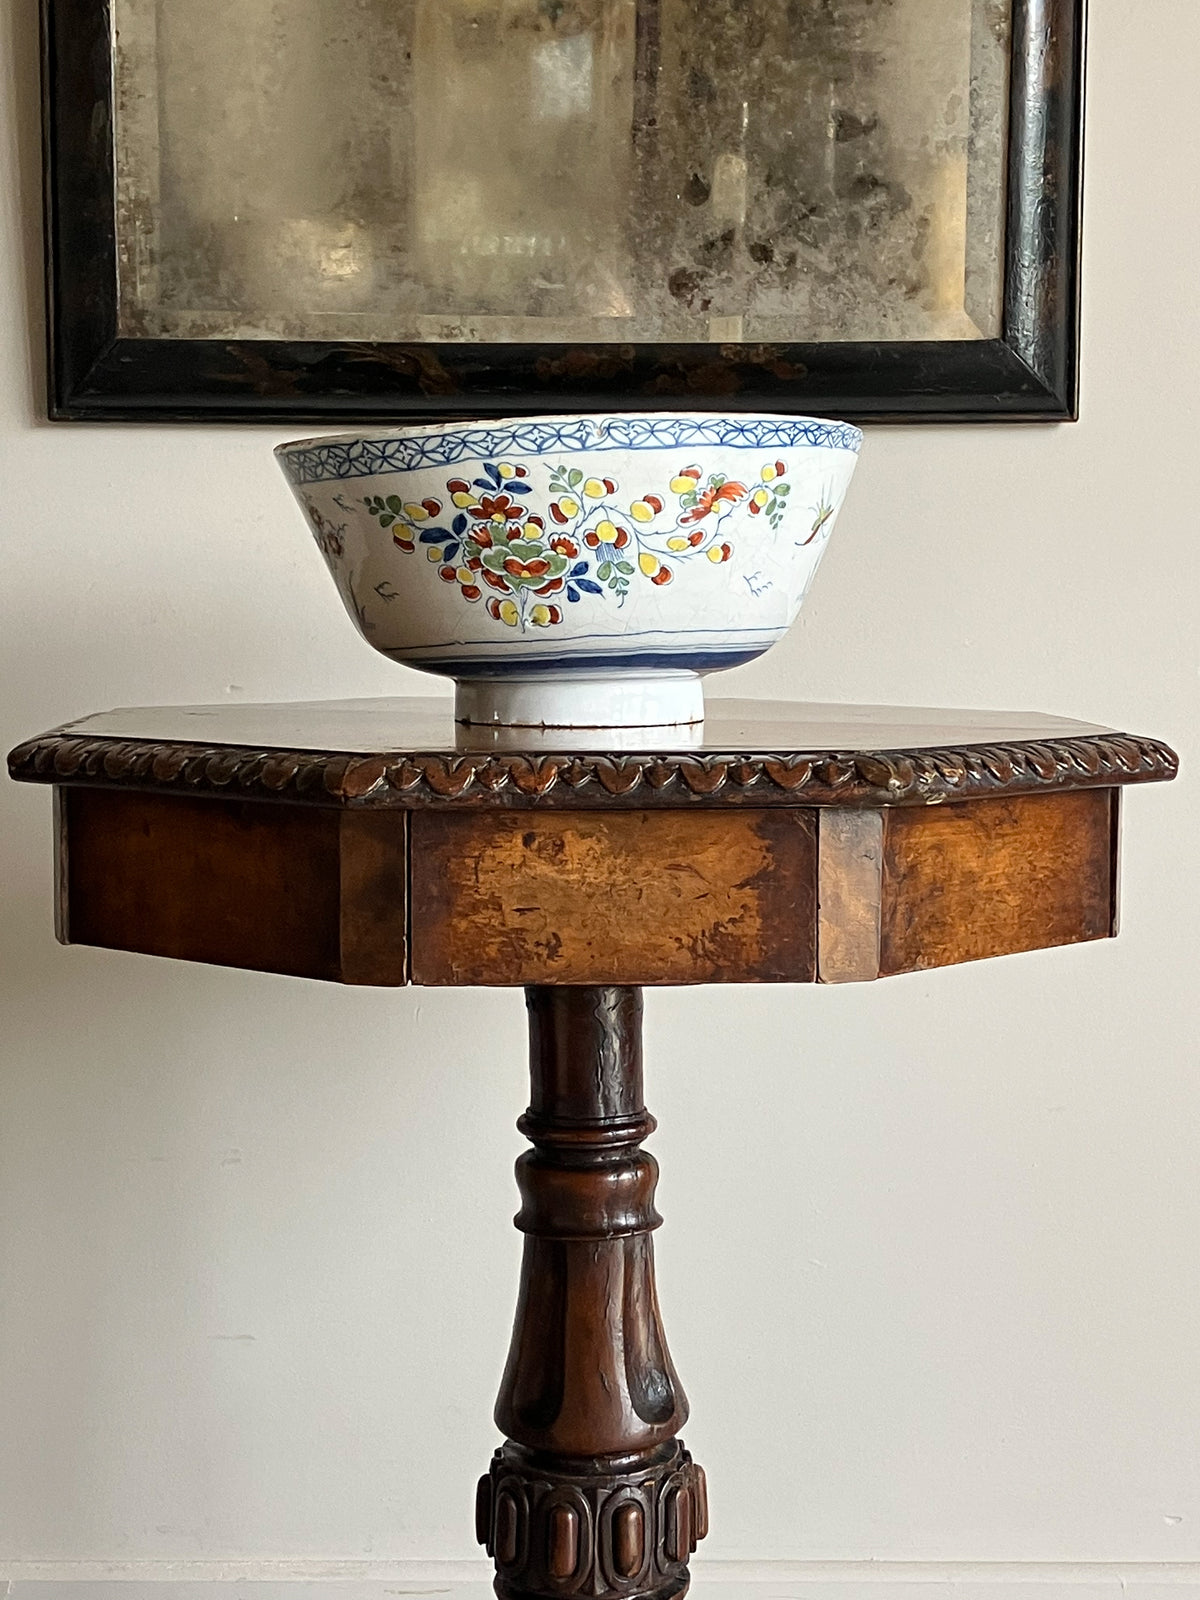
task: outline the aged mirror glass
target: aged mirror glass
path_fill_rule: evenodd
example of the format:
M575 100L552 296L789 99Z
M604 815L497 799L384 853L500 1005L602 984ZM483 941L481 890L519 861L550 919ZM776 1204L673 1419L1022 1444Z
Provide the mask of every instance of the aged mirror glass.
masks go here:
M119 333L129 339L369 341L397 344L759 344L998 340L1003 322L1013 0L236 0L113 0Z

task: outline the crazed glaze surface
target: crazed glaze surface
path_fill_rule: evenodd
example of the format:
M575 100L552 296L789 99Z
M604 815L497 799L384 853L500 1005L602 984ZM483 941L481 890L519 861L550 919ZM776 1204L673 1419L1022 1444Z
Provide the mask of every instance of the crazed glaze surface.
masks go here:
M276 452L350 613L367 640L390 658L463 680L510 680L506 712L473 699L468 720L565 722L692 721L700 713L694 675L747 662L768 649L794 621L832 533L855 466L862 434L843 424L793 418L650 416L539 419L298 442ZM620 705L600 686L594 711L563 700L550 712L551 683L615 674L649 685ZM687 703L663 701L664 679L654 688L647 674L673 674ZM515 704L512 680L541 679L542 691Z

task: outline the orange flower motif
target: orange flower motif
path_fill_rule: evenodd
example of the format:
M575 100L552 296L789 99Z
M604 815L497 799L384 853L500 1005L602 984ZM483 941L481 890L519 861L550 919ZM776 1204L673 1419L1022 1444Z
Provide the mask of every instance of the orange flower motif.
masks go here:
M550 547L557 553L567 558L575 558L578 554L578 546L569 538L565 536L557 536L550 541Z
M700 496L699 504L680 518L680 525L692 524L702 521L714 511L722 507L730 510L744 499L748 491L746 485L738 482L729 481L717 488L703 491Z
M542 559L532 559L528 561L524 561L516 557L510 557L504 561L504 570L514 577L521 579L540 578L550 571L550 564Z
M523 508L518 505L509 494L501 494L494 497L484 495L478 505L470 508L470 514L473 519L483 521L507 522L511 518L521 519L524 514Z

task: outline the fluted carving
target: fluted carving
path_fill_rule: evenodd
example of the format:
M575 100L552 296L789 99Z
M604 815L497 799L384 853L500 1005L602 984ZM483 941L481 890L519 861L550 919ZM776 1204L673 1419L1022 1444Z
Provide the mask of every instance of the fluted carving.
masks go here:
M530 1596L574 1595L629 1600L648 1595L663 1600L687 1591L689 1558L708 1531L707 1487L704 1474L679 1443L671 1443L623 1468L615 1462L597 1470L566 1471L563 1461L551 1461L510 1444L497 1452L490 1472L480 1481L477 1508L477 1535L497 1564L497 1592L506 1600L526 1600Z

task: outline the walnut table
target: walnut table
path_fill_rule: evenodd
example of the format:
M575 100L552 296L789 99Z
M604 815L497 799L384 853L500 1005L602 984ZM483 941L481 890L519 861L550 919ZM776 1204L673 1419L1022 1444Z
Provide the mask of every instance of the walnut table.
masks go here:
M563 1596L666 1600L687 1590L689 1558L708 1527L705 1478L678 1440L688 1409L660 1324L652 1250L656 1164L641 1146L654 1127L642 1095L641 986L666 984L859 981L1115 934L1120 789L1175 776L1176 757L1160 742L1041 716L714 702L703 731L571 735L454 729L446 701L386 700L291 706L145 709L94 716L26 743L9 757L13 777L55 786L59 936L64 941L353 984L526 986L533 1094L521 1127L534 1147L518 1164L525 1257L514 1334L495 1419L508 1438L479 1487L476 1522L507 1600L551 1600Z

